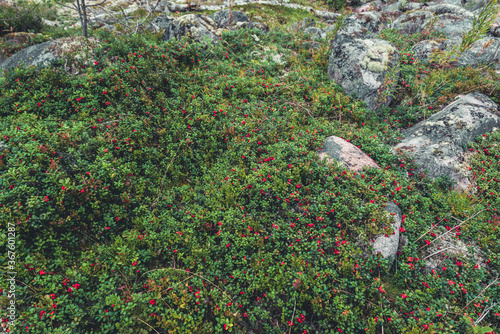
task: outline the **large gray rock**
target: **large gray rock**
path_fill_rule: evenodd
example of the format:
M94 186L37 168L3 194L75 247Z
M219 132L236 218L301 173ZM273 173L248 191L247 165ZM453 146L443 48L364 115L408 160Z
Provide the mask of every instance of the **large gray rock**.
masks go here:
M354 14L351 15L344 20L344 27L337 32L336 40L344 39L357 38L375 38L379 31L381 29L385 27L385 17L379 12L372 11L370 12L366 12Z
M459 6L448 4L438 4L435 5L423 7L420 10L410 11L398 17L390 26L390 28L395 29L407 34L412 34L418 32L422 32L425 28L430 29L431 25L431 20L436 20L433 25L433 29L443 34L448 38L458 37L462 37L463 34L471 29L474 15L469 11Z
M329 59L328 66L328 76L344 89L346 93L351 95L356 98L365 101L368 109L375 110L388 105L393 99L389 94L384 102L380 91L390 68L391 69L395 68L399 61L400 55L396 48L386 41L377 39L364 39L352 38L351 39L344 37L339 39L335 38L332 44L332 52ZM399 78L400 73L398 69L394 74L395 78ZM390 90L395 88L391 86L385 88Z
M472 13L458 6L447 4L440 4L442 5L429 6L424 10L434 13L438 19L434 26L434 30L439 33L441 33L448 38L460 37L471 29L474 17Z
M477 136L495 131L500 127L500 107L484 94L474 92L460 97L436 114L404 131L402 142L391 148L391 153L404 152L408 153L419 167L418 172L423 173L425 169L429 170L426 176L432 180L443 175L447 176L455 181L455 189L474 193L464 161L465 152L463 147L474 140Z
M494 65L494 70L500 70L500 38L496 37L486 37L479 40L472 44L471 48L466 50L460 57L458 61L458 66L466 66L477 67L480 65Z
M158 16L152 20L146 28L147 29L155 32L162 31L169 28L170 27L172 22L175 18L173 17L168 16L164 15L160 15Z
M189 14L178 17L160 15L150 22L146 29L154 31L164 30L162 40L167 41L173 39L177 39L186 36L197 42L202 42L206 37L210 43L215 44L218 42L223 30L229 28L234 29L251 28L259 29L265 32L269 30L268 25L261 23L249 21L247 16L241 12L237 11L233 11L233 18L232 25L228 27L229 19L229 10L224 10L215 13L209 16L198 14Z
M210 18L215 22L217 23L219 27L229 28L229 22L230 10L223 10L208 16ZM232 25L236 24L238 22L248 22L250 21L247 15L240 11L238 11L234 10L232 14Z
M15 68L22 61L26 67L33 65L36 66L45 66L50 65L51 62L58 59L49 51L49 47L53 45L54 41L49 41L39 44L33 45L23 49L5 60L0 65L0 70L7 70Z
M217 28L217 24L213 20L206 16L198 14L189 14L177 18L173 17L166 17L166 20L162 23L165 28L162 38L163 41L167 41L173 39L178 39L184 36L188 36L197 42L201 42L206 38L212 43L214 44L218 42L218 38L222 32L221 29Z
M428 11L424 10L415 10L401 15L395 20L390 24L389 28L398 30L405 34L412 34L418 32L422 32L431 18L434 17L434 14Z
M419 42L412 47L411 51L414 55L415 59L424 64L428 64L431 56L435 51L440 50L440 46L442 45L443 40L425 40Z
M335 21L343 14L317 10L315 12L315 16L323 20L328 20Z
M465 4L463 4L463 7L472 12L482 8L490 1L488 0L475 0L471 1L467 0L463 2L465 2Z

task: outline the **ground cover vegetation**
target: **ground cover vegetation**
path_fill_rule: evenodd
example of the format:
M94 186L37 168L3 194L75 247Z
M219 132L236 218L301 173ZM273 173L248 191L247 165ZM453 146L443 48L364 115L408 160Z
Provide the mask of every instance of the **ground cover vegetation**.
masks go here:
M432 115L460 94L478 90L500 104L499 75L485 65L475 69L417 64L409 50L414 44L436 34L432 30L407 37L389 29L378 35L396 45L402 56L400 66L403 75L397 82L397 103L377 112L370 111L327 78L328 37L317 50L302 32L289 32L278 24L267 35L257 30L225 31L216 46L207 47L184 39L161 42L161 35L145 31L131 37L94 29L89 32L104 41L93 62L80 60L80 75L67 75L60 61L50 68L20 68L8 74L0 84L1 139L7 145L0 154L0 222L4 232L8 222L15 223L18 319L10 332L47 333L339 333L483 333L500 330L500 259L499 192L499 131L478 138L466 148L474 154L470 167L478 191L475 196L453 191L451 181L441 177L433 182L419 172L409 157L390 155L389 150L401 137L401 131ZM389 226L381 211L388 200L397 204L403 213L402 235L408 240L390 270L386 270L387 261L376 255L362 257L358 241L369 239ZM443 226L457 239L478 244L486 259L484 268L462 258L443 257L444 264L440 271L424 272L424 250L436 241L432 226ZM315 153L332 134L344 138L368 153L382 168L363 170L358 177L341 165L320 162ZM263 45L285 56L285 65L265 60L252 51L263 52ZM44 36L79 35L79 28L65 30L43 27ZM2 269L8 265L6 232L1 234ZM3 310L9 301L4 294L0 299Z

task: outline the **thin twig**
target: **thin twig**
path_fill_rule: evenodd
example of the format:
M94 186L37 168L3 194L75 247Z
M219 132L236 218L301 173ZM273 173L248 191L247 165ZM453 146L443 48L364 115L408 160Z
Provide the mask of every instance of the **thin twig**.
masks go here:
M160 196L158 196L159 193L161 193L164 181L169 168L173 161L175 157L175 155L174 156L167 167L166 171L165 171L164 175L160 184L160 187L157 193L157 198L154 200L150 208L150 211L156 204ZM181 141L175 154L177 154L183 142Z
M449 249L456 249L452 246L445 248L434 253L424 258L423 260L427 260L426 259L433 256L437 254L445 251Z
M294 301L294 309L292 315L291 322L293 322L293 320L296 308L296 296L294 299L295 303ZM290 326L289 333L290 334L292 327L293 326Z
M173 270L182 272L187 274L196 276L208 282L218 289L225 295L234 303L236 304L232 297L227 294L226 291L221 288L213 283L213 282L198 274L190 272L187 272L186 270L170 268L158 268L160 269L156 269L150 270L146 272L139 277L138 281L146 274L150 272L162 270Z
M464 221L457 225L453 228L439 236L431 241L430 243L432 243L437 240L452 232L452 231L458 227L459 227L469 220L473 218L481 213L487 209L484 209L480 211L473 216ZM419 250L428 245L431 245L429 244L425 244L425 245L419 248ZM453 215L452 217L454 218Z
M483 311L481 317L477 319L474 323L475 326L477 326L491 310L494 307L498 304L498 302L496 303L491 305L486 309Z
M30 13L39 6L41 2L37 4L32 8L28 10L26 10L26 13L20 16L14 18L4 19L2 18L1 20L5 22L5 21L9 21L18 19L23 17L29 14Z
M439 227L439 223L439 222L443 221L446 217L443 217L438 223L432 226L431 227L428 231L425 232L417 239L414 241L416 242L426 235L428 233L434 229L435 227Z
M497 282L497 281L499 277L498 275L497 278L482 290L476 297L466 304L466 306L463 306L465 307L461 309L460 313L469 305L475 300L485 291L492 285Z
M142 322L148 326L152 329L157 333L160 334L159 332L150 325L144 321L136 317L133 317L136 319Z

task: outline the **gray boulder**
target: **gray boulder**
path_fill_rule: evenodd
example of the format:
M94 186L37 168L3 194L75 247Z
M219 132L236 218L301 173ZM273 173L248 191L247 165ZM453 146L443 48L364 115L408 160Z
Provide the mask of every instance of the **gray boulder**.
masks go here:
M234 25L233 29L256 29L260 30L265 33L269 31L269 29L268 25L264 23L251 21L247 22L240 22L242 21L238 22Z
M328 21L333 21L335 22L341 15L340 13L336 13L325 11L316 10L315 12L315 16L323 20Z
M484 37L472 44L470 48L464 51L463 54L457 56L458 60L454 66L470 66L475 68L481 65L493 65L494 70L500 70L500 38L492 37ZM459 46L462 40L456 38L445 40L439 39L422 41L413 46L411 49L416 59L425 64L429 63L431 54L436 51L443 50L448 50L454 46Z
M463 34L467 32L471 29L474 16L471 12L458 6L447 4L440 4L442 5L428 6L425 10L437 15L438 19L434 26L434 30L441 33L448 38L459 37L461 38Z
M5 60L0 65L0 70L7 70L15 68L22 61L26 67L33 65L36 66L45 66L50 65L51 62L57 60L57 59L49 49L50 46L53 45L54 41L48 41L46 42L30 46L21 50Z
M440 50L440 46L442 45L443 40L440 39L436 40L427 40L421 41L416 44L412 47L411 51L414 55L415 59L424 64L428 64L431 56L436 50Z
M328 61L328 76L344 89L346 93L351 95L356 98L365 101L368 109L375 110L383 106L389 105L393 98L389 95L385 101L379 100L381 97L379 92L390 69L395 68L399 61L400 55L396 48L386 41L377 39L363 39L353 38L349 39L344 36L340 40L335 38L331 49L333 50ZM394 74L397 79L400 73L398 70Z
M189 14L177 18L171 17L166 17L168 22L164 21L163 25L165 28L162 38L163 41L167 41L173 39L178 39L185 35L197 42L202 42L206 37L212 43L214 44L218 42L218 38L222 31L218 28L216 23L213 20L206 16L198 14Z
M229 28L229 22L230 10L222 10L208 16L210 18L215 22L217 23L219 27ZM233 25L239 22L248 22L250 21L247 15L240 11L238 11L234 10L232 16L232 25Z
M496 37L486 37L479 40L472 44L471 48L466 50L460 57L458 61L458 66L466 66L477 67L483 64L490 65L494 65L494 70L500 70L500 38Z
M354 38L354 37L361 38L374 38L378 34L379 30L385 26L385 19L382 13L374 11L366 12L354 14L351 15L344 20L344 27L340 29L337 35L336 39L347 37Z
M448 4L439 4L435 5L422 7L422 9L408 12L398 17L390 26L390 28L399 30L410 35L416 32L421 32L426 28L431 29L431 20L435 19L436 20L433 25L433 29L443 34L448 38L462 37L465 32L469 31L472 26L472 22L474 15L469 11L459 6Z
M434 115L404 131L402 142L391 148L391 153L405 152L415 159L415 163L419 166L418 172L423 173L425 169L429 170L426 176L432 180L442 175L446 175L455 181L455 189L475 193L468 176L468 168L466 168L464 146L473 141L477 136L495 131L500 127L500 107L485 95L473 92L459 98Z
M488 0L475 0L471 1L467 0L463 6L463 7L472 12L482 8L488 3Z
M424 10L415 10L401 15L395 20L394 20L390 26L391 29L396 29L406 34L412 34L418 32L422 32L431 18L434 17L434 14L428 11Z
M309 35L314 39L315 38L319 39L322 37L322 33L323 33L321 29L314 27L309 27L304 30L304 34Z
M171 25L171 23L175 18L164 15L160 15L158 16L152 20L146 28L147 29L155 32L162 31L169 28Z
M197 42L202 42L206 37L210 43L217 44L224 28L239 29L244 28L253 29L259 29L265 32L269 30L268 26L263 23L253 22L249 21L247 16L241 12L237 11L233 11L233 24L229 28L229 10L224 10L215 13L209 16L198 14L189 14L178 17L160 15L150 22L146 29L153 31L159 31L164 30L162 40L167 41L173 39L178 39L183 36L187 36Z

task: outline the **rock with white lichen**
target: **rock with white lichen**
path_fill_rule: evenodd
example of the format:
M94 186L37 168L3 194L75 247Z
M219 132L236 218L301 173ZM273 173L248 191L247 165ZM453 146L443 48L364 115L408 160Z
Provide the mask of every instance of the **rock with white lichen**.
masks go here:
M390 153L406 152L412 156L419 167L418 172L422 173L427 169L426 175L433 179L445 174L455 181L454 188L458 190L474 192L474 188L469 177L464 146L473 141L477 136L496 131L500 126L500 106L494 102L486 95L477 92L473 92L466 95L457 97L458 99L427 119L402 132L404 139L392 149Z
M366 102L368 109L375 110L388 105L392 100L391 92L392 86L383 87L386 77L391 69L395 68L399 62L400 54L394 46L385 40L375 39L368 39L350 38L344 35L342 38L334 40L331 47L332 51L328 64L328 77L344 88L345 92L353 96ZM400 73L399 71L392 71L396 80ZM381 94L385 92L385 97Z

